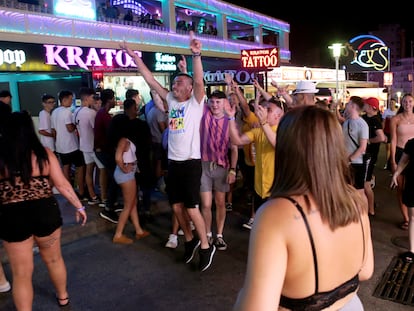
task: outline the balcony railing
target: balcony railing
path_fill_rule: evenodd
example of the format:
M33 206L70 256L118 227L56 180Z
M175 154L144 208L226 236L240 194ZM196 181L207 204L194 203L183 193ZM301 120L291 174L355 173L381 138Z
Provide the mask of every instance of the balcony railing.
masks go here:
M49 12L50 8L37 5L23 3L13 0L0 0L0 32L34 35L39 35L89 40L97 40L119 42L125 40L132 43L169 48L173 47L179 49L183 49L188 50L188 32L179 30L175 32L169 31L166 27L136 22L129 22L117 19L102 19L100 22L58 17ZM201 34L197 36L203 37L203 49L208 55L208 52L217 53L226 53L230 55L239 56L241 50L273 47L273 46L240 40L225 40L213 35ZM290 51L281 49L280 54L281 59L290 59Z

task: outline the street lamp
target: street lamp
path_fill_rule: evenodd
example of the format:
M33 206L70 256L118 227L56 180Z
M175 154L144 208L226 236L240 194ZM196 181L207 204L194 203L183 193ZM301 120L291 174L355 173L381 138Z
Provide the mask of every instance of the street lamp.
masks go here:
M335 102L338 103L339 95L339 59L341 55L341 50L343 47L341 43L335 43L328 47L333 50L333 56L335 59L336 80L335 98Z

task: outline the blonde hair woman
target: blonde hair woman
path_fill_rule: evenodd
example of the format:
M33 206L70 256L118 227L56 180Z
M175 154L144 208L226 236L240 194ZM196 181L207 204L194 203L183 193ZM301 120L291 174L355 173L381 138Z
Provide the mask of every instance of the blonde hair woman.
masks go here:
M364 310L357 295L359 281L366 280L372 276L374 264L370 227L366 201L353 186L341 127L332 113L314 106L303 106L290 110L280 121L277 134L274 183L270 199L260 207L256 215L250 239L246 277L234 309L238 311L274 311L278 306L280 310Z

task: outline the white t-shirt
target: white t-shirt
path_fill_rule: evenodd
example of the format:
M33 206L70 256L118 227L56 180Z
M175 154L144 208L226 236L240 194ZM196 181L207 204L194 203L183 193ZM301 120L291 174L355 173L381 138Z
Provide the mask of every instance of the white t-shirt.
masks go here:
M72 113L70 107L66 107L60 106L53 111L51 117L51 126L56 132L56 139L55 144L56 148L56 152L60 153L65 154L75 151L79 149L79 145L78 138L75 131L71 132L68 131L66 125L68 124L72 124Z
M203 113L204 100L199 104L193 94L188 101L183 102L179 102L174 98L172 93L170 91L167 96L167 100L169 113L169 124L168 147L168 159L178 161L183 161L191 159L201 159L200 144L200 124Z
M95 121L96 111L88 107L79 107L74 111L73 116L73 122L77 127L79 138L79 149L83 152L93 152L94 148L94 127Z
M51 117L50 113L45 110L41 110L43 111L40 111L39 116L38 130L44 130L48 132L48 133L52 133L51 128ZM45 136L40 134L40 140L42 144L44 147L48 147L50 150L55 151L55 140L53 137Z

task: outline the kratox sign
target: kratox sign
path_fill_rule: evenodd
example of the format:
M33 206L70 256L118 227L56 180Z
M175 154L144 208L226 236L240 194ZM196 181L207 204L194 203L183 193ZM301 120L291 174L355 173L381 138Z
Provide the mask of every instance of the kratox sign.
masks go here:
M252 69L261 69L277 67L279 66L279 52L277 48L270 48L269 49L241 50L241 57L242 67Z

